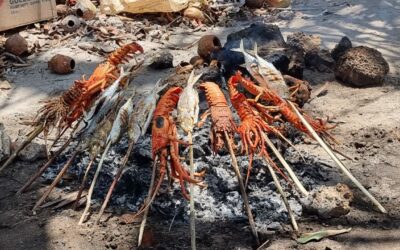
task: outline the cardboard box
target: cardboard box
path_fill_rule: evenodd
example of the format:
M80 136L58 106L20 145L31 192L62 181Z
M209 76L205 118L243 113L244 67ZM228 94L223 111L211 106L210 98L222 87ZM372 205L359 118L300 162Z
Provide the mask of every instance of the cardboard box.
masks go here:
M55 0L0 0L0 31L2 31L16 27L44 20L47 20L57 16L56 10L55 6L56 6Z

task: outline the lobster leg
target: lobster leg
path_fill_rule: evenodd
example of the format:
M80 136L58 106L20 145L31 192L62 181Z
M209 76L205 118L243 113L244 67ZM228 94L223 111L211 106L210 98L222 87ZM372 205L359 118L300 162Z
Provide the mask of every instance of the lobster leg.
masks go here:
M202 127L205 122L207 119L211 114L211 112L209 108L208 110L203 113L200 118L200 121L198 122L197 127Z

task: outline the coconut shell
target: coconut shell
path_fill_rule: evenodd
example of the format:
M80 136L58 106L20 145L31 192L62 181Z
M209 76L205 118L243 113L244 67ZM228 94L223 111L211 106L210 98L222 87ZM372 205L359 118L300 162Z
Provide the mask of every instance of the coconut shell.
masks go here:
M59 54L55 55L55 57L54 55L48 63L48 68L53 72L59 74L67 74L73 71L73 70L75 66L75 60L67 56Z
M19 56L28 51L28 45L27 41L23 37L18 34L14 34L7 39L5 43L5 50L8 52L17 56Z
M212 52L216 52L220 50L222 46L220 41L219 38L213 35L205 35L199 40L198 45L198 55L204 59L204 60L208 61L210 60L210 56Z

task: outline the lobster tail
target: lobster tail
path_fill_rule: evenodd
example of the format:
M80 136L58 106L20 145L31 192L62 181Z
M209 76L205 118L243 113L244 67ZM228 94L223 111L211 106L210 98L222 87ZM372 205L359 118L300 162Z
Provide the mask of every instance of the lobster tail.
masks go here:
M143 48L138 43L134 42L131 43L123 46L115 51L108 57L107 61L111 64L115 66L128 61L133 58L131 54L135 54L138 51L142 53L144 52Z

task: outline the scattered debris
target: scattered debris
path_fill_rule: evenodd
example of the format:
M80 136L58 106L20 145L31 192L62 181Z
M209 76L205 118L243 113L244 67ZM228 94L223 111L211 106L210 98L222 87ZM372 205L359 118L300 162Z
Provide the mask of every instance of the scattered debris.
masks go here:
M312 191L309 197L306 198L303 202L306 211L318 214L319 217L324 218L336 218L347 214L350 210L350 203L353 199L353 193L347 185L339 183L335 186L322 186L317 189Z
M350 48L337 60L335 70L335 76L344 82L356 87L361 87L374 86L382 84L386 76L389 71L389 65L383 57L381 53L376 49L364 46L360 46L358 47Z
M318 241L325 238L332 236L335 236L341 234L350 232L353 229L351 228L346 228L348 229L330 230L324 230L316 232L310 233L306 233L301 235L301 237L297 239L297 243L298 242L302 244L305 244L313 240Z
M5 50L10 53L17 56L20 56L25 53L28 52L28 43L25 38L24 38L18 33L11 36L6 40L5 45Z
M67 74L72 72L75 67L75 61L71 57L59 54L55 55L55 57L54 55L48 63L48 68L53 72L59 74Z
M97 10L94 4L89 0L78 0L77 4L73 7L76 9L76 15L84 19L85 20L89 20L93 19L96 15Z
M0 80L0 90L8 90L12 88L12 87L9 81L5 80Z

